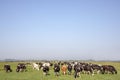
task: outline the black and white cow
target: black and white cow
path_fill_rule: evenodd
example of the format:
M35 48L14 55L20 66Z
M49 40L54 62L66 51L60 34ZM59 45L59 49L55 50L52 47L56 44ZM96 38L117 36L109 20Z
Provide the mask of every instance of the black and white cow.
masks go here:
M53 67L55 74L55 76L59 76L60 69L60 65L56 63L54 65L54 69Z
M16 72L20 72L27 71L26 69L26 65L23 63L19 63L17 66Z
M102 68L101 65L93 64L91 64L91 65L93 72L93 73L97 73L97 74L101 72L102 72Z
M12 70L9 64L5 64L4 66L4 70L7 72L12 72Z
M114 66L110 65L102 65L102 74L108 73L117 74L117 71Z
M43 66L43 70L42 68L44 75L48 75L49 69L49 67L47 66Z
M94 75L93 74L93 70L91 66L91 64L87 63L78 63L82 65L82 69L84 70L81 70L85 73Z
M74 78L75 78L79 77L80 71L81 73L83 69L82 65L78 64L75 64L74 67Z

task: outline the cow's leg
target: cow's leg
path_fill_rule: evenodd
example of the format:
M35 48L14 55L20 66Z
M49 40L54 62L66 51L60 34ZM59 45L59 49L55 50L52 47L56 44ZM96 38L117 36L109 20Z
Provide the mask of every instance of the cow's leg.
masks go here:
M92 75L93 76L94 75L94 71L92 70L90 70L90 72Z
M12 69L10 69L10 72L12 72Z
M77 78L77 72L75 70L74 78Z
M78 77L82 78L81 77L81 75L79 71L78 73Z
M100 70L98 70L97 73L98 75L100 72Z
M55 72L55 76L58 76L58 74L59 73Z
M63 70L63 75L65 75L65 72Z
M57 72L57 76L59 76L59 72Z
M46 72L43 72L44 75L46 75Z
M16 68L16 72L19 72L21 70L17 69Z
M115 74L117 74L117 70L115 70Z
M6 69L6 72L8 72L8 69Z
M71 75L71 71L68 71L68 74Z

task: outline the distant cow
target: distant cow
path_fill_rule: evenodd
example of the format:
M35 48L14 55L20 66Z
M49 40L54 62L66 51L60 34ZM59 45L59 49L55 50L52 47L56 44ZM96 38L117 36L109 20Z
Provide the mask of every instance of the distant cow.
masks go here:
M110 65L102 65L102 74L106 73L110 73L109 72L113 74L117 74L117 71L114 66Z
M48 75L49 69L49 67L47 66L43 66L43 70L42 68L44 74L47 75Z
M80 63L82 66L84 72L88 74L90 74L90 72L93 76L93 70L91 66L91 64L87 63Z
M68 74L71 75L72 71L72 65L70 64L69 63L67 68L68 70Z
M65 75L67 70L67 66L63 64L61 68L61 70L63 74L64 75Z
M74 74L74 78L80 77L79 76L80 72L83 70L82 65L78 64L75 64L74 67L74 72L75 70Z
M46 66L50 67L51 64L48 62L46 62L42 64L42 66Z
M97 74L98 73L102 72L102 67L99 65L95 64L91 64L91 66L94 74L96 70Z
M33 63L32 64L33 69L35 69L39 71L39 64Z
M5 64L4 67L5 71L8 72L12 72L12 70L9 64Z
M58 64L54 64L54 71L56 76L59 76L60 69L60 65Z
M16 72L20 72L27 71L26 68L25 64L23 63L19 63L17 66Z

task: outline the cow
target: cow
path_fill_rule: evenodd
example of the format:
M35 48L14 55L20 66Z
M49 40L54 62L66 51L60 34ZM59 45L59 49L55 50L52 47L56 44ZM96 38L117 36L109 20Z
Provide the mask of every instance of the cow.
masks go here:
M99 65L95 64L91 64L91 66L94 74L96 70L96 72L97 74L101 72L102 72L102 67Z
M51 64L48 62L46 62L42 64L42 66L46 66L50 67Z
M78 64L75 64L74 67L74 78L80 77L79 76L80 72L82 72L83 68L82 69L82 65Z
M67 67L64 63L61 68L61 70L63 74L64 75L65 75L67 70Z
M47 66L43 66L43 70L42 68L44 75L48 75L49 69L49 67Z
M33 63L32 64L33 69L40 71L39 70L39 66L40 68L39 64Z
M68 74L71 75L72 71L72 66L69 62L67 69L68 69Z
M85 73L94 75L93 72L93 70L90 64L88 63L79 63L82 65L82 69L84 70L81 70Z
M117 71L114 66L110 65L102 65L102 74L109 73L109 72L113 74L117 74Z
M60 65L56 63L54 65L54 69L53 67L55 74L55 76L59 76L60 69Z
M48 62L41 62L43 63L39 63L39 67L42 71L43 67L47 66L48 67L52 66L52 64Z
M5 64L4 66L4 70L7 72L12 72L12 70L9 64Z
M19 63L17 66L16 72L21 72L26 71L24 72L28 71L26 69L26 65L23 63Z

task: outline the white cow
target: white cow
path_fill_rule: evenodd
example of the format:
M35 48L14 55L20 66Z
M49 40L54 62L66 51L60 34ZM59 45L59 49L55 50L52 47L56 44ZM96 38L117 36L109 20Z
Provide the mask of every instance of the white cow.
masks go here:
M35 69L39 71L39 65L35 63L32 63L33 70L34 69Z
M42 65L43 67L46 66L50 67L50 63L43 63Z
M43 62L41 68L42 71L43 69L43 67L48 66L46 67L50 67L50 63L48 62Z

